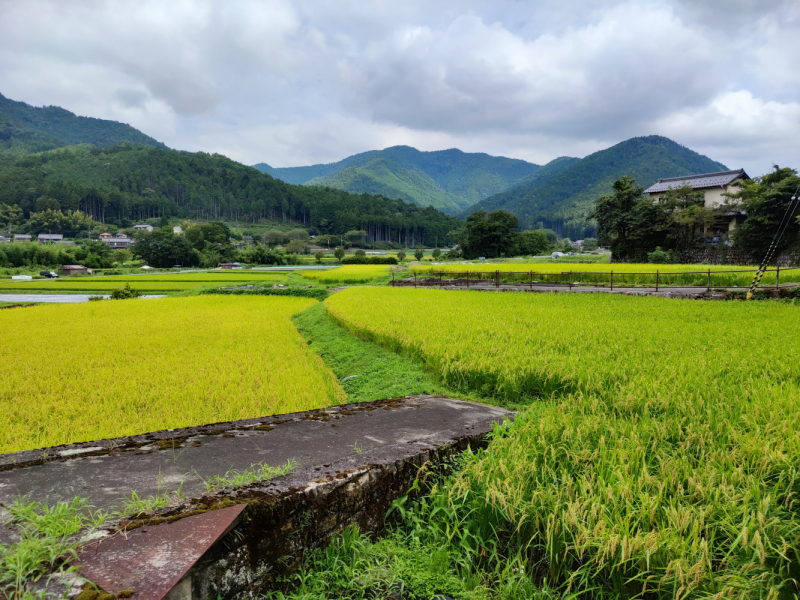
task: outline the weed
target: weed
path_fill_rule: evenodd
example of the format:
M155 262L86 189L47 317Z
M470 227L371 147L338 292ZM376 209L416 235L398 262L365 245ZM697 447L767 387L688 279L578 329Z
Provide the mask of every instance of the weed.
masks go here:
M241 471L231 469L222 476L214 476L207 480L203 480L207 491L215 491L227 488L233 488L242 487L259 482L268 481L276 477L286 475L293 471L296 465L296 460L289 460L285 465L281 466L275 467L262 463L253 464L248 468Z

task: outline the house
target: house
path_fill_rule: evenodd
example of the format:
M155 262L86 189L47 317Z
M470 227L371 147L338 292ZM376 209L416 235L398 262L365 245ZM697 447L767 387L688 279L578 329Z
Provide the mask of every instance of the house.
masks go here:
M148 224L138 224L133 226L133 230L139 231L152 232L153 230L153 226Z
M62 275L67 276L74 275L78 275L89 274L89 269L82 265L63 265L60 270Z
M30 242L32 239L31 235L25 234L15 234L14 237L13 241L16 242Z
M644 191L655 203L669 190L688 186L704 193L704 206L708 208L715 208L727 203L734 203L723 194L735 191L730 187L736 182L750 179L743 169L687 176L660 179L657 183L651 186ZM732 231L747 217L743 210L733 209L725 213L728 231Z
M223 263L218 266L223 269L242 269L246 266L241 263L235 262L231 262L233 263Z
M111 234L106 232L107 233L101 233L99 236L100 240L110 239L112 236Z
M40 233L37 238L38 242L43 243L59 243L63 242L63 234L48 234Z
M5 243L3 242L10 241L4 236L0 235L0 243Z
M174 226L173 229L173 233L176 235L183 235L183 231L181 227L179 226Z
M124 233L118 233L113 237L101 237L101 241L105 243L112 249L122 249L122 250L126 249L136 241L134 239L130 238Z

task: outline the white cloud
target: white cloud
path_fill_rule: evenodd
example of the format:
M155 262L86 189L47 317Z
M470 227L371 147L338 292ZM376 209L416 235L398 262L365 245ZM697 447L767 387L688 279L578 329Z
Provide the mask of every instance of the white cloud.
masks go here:
M362 2L176 0L172 2L82 0L0 0L0 67L3 95L35 104L57 104L77 113L127 122L173 147L224 153L249 164L262 161L279 166L335 161L353 153L402 143L428 150L451 147L513 156L541 162L566 154L581 156L636 135L663 134L725 163L761 171L772 162L800 165L791 140L798 132L797 98L800 93L800 6L788 0L730 0L545 0L530 4L509 0Z

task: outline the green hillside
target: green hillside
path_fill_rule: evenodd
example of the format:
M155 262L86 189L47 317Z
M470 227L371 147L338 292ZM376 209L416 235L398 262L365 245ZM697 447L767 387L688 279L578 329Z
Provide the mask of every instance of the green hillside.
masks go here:
M407 146L397 146L386 149L354 155L336 163L290 168L273 168L261 162L255 167L287 182L310 185L328 186L358 193L379 193L388 197L401 198L425 206L431 205L447 212L458 213L484 198L495 194L536 173L542 167L522 160L491 156L483 153L466 153L456 149L430 152L423 152Z
M87 143L106 148L125 140L148 146L165 148L163 144L128 125L114 121L78 116L62 108L54 106L36 107L9 99L0 94L0 151L10 151L16 154L39 151L76 144Z
M649 186L660 178L728 170L725 166L661 136L647 136L628 140L579 160L569 159L557 165L567 167L548 176L533 177L530 181L485 199L470 208L467 212L502 209L518 215L522 228L546 227L573 239L593 235L596 229L594 224L586 221L585 216L593 207L598 197L611 192L613 182L624 175L633 176L640 185Z
M43 196L55 200L61 210L81 210L99 221L127 226L138 220L166 215L184 218L257 222L261 219L296 223L307 228L314 227L321 233L342 234L352 229L366 230L368 240L421 243L434 238L445 239L446 234L460 225L460 221L436 210L380 196L358 195L331 188L291 185L217 154L191 153L124 142L105 149L85 143L25 156L0 169L0 204L20 205L26 217L36 209L37 200Z

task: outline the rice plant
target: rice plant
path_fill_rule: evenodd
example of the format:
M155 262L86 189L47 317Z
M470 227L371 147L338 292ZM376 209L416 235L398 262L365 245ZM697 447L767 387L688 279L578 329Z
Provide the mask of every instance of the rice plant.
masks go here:
M6 343L0 344L0 408L5 416L0 425L0 453L160 430L317 408L346 401L345 393L320 358L309 349L292 324L290 317L317 302L306 298L255 296L209 296L130 302L95 302L83 304L34 306L23 310L0 310L0 330Z
M388 267L385 265L345 265L335 269L315 271L302 271L302 276L323 284L356 284L369 282L379 277L388 275Z

